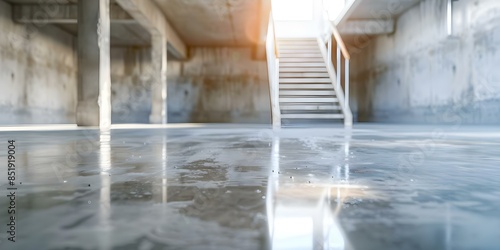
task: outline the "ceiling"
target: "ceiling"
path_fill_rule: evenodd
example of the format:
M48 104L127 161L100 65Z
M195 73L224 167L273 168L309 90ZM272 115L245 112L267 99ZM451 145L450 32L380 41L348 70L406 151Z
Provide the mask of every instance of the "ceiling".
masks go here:
M336 22L341 24L349 20L364 20L397 19L398 17L409 9L418 4L422 0L351 0L350 8L346 8ZM361 35L347 35L343 36L344 40L352 50L363 48L367 42L376 36L372 35L359 34Z
M259 37L261 4L261 0L153 0L165 14L168 20L187 45L194 46L243 46L255 44Z
M343 20L352 19L364 19L395 18L397 17L413 6L420 2L422 0L353 0L350 1L354 2L352 9L348 11L346 15L342 18Z
M187 46L242 46L255 45L259 38L260 26L261 0L152 0L165 15L167 19L183 40ZM113 46L150 45L150 36L149 32L137 23L115 23L111 22L111 43ZM77 27L76 23L57 23L55 25L72 34L76 35L77 31ZM40 4L40 0L6 0L6 2L16 5L31 4L33 5ZM59 4L76 4L79 0L60 0L58 1L50 1L46 4L56 3ZM110 3L116 5L121 9L114 0Z
M111 22L110 27L111 25L111 46L150 46L150 36L149 32L145 29L138 23L115 23ZM55 23L54 25L66 31L67 32L76 36L77 34L77 25L75 20L75 23ZM43 1L37 0L4 0L13 5L38 5ZM57 1L46 1L47 4L51 4L56 3L60 5L69 4L77 4L78 0L59 0ZM117 8L123 10L114 0L110 1L114 8Z

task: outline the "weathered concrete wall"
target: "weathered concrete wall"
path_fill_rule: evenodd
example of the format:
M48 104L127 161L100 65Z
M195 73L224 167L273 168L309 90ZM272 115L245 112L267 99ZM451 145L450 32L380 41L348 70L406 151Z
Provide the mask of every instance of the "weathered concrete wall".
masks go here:
M0 124L59 123L75 123L75 111L77 103L77 66L76 37L52 25L22 25L13 23L11 16L11 6L0 0L0 29L4 36L0 38L0 89ZM246 123L270 123L270 104L266 62L253 60L250 47L240 48L191 48L190 59L184 62L172 61L168 62L168 122L223 122ZM152 81L151 52L150 48L133 47L117 47L111 49L112 123L148 123L151 110L151 85Z
M50 25L41 24L37 26L31 25L21 25L13 23L11 17L11 6L0 0L0 28L2 36L0 38L0 90L0 124L54 123L75 123L74 114L76 106L77 82L77 58L74 48L75 42L74 37L59 29Z
M112 123L149 123L149 117L151 110L151 87L152 81L151 52L150 48L145 48L128 47L124 48L111 48L111 83L112 119Z
M189 122L270 123L271 116L270 111L269 90L266 61L252 60L251 48L191 48L190 53L190 60L186 62L168 62L168 122Z
M500 0L461 0L454 3L454 37L448 37L446 26L446 0L425 0L405 13L398 19L395 33L391 35L381 36L371 41L361 52L354 55L352 66L352 86L351 103L353 111L360 121L431 123L500 124L500 72L497 67L500 63Z
M269 91L266 62L253 60L250 48L228 48L210 47L206 48L191 48L189 61L168 61L168 123L196 122L205 123L270 123L270 110ZM113 48L111 52L112 62L112 123L148 123L151 106L151 85L152 81L151 66L151 53L149 48Z

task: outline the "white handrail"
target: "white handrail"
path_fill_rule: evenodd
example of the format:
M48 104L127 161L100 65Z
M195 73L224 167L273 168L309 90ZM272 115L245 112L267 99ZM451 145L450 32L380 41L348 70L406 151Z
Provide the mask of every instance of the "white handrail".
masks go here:
M333 85L344 114L344 124L347 128L352 126L352 114L349 103L350 81L349 77L350 69L350 55L344 42L335 26L331 22L326 8L323 8L323 22L319 25L323 28L326 23L327 32L323 35L324 29L320 29L321 33L318 40L326 64L330 75L331 79L336 79L336 84ZM331 55L332 53L332 35L337 43L337 70L334 69ZM345 98L341 85L342 63L342 55L345 60L345 72L344 81L345 89ZM327 48L325 50L325 42Z
M272 120L272 124L275 129L281 127L281 113L279 105L279 57L277 44L275 34L275 28L273 15L272 10L269 15L269 20L267 36L266 43L266 49L268 68L268 73L270 93L271 106Z

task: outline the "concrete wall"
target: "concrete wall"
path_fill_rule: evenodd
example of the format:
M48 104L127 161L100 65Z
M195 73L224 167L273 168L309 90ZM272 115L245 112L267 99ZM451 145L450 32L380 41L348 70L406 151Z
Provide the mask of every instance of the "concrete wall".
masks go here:
M177 61L169 60L168 65L168 123L196 122L205 123L270 123L270 110L269 91L266 62L253 60L250 48L223 48L219 47L199 48L190 48L190 59L186 61ZM112 62L112 123L148 123L149 115L151 108L151 53L149 48L113 48L111 52Z
M76 37L52 25L22 25L13 23L11 16L11 6L0 0L0 29L3 35L0 39L0 89L0 124L12 124L75 123L75 112L77 101L77 66ZM168 61L168 121L174 122L270 123L270 104L266 62L253 60L250 47L232 48L208 47L210 48L190 48L190 60L185 62ZM152 81L151 54L150 48L138 47L113 47L111 51L112 123L148 123L151 106L151 85Z
M12 22L10 5L0 0L0 30L2 35L0 39L0 90L0 124L52 123L74 123L74 114L76 106L77 82L77 57L74 49L75 41L74 37L51 25L20 25Z
M500 72L498 68L500 64L500 0L461 0L454 3L454 37L448 37L446 26L446 0L425 0L398 18L395 34L377 37L370 42L358 53L354 55L352 63L352 108L359 121L430 123L500 124Z
M150 48L130 47L125 47L121 48L111 48L111 87L112 91L111 95L112 109L112 123L149 123L149 117L151 110L151 87L152 81L151 52Z
M168 62L168 122L202 122L233 123L270 123L271 115L266 61L260 61L252 60L251 48L194 48L190 49L190 60L186 62Z

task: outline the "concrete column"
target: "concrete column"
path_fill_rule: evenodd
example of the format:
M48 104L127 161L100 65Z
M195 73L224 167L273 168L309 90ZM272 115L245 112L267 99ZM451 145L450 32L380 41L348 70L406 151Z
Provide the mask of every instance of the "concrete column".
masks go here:
M78 101L76 119L77 125L82 126L98 126L102 129L110 128L111 120L111 105L110 52L110 29L109 0L87 0L83 1L78 1Z
M163 124L167 122L167 103L166 105L167 97L167 40L165 36L161 34L152 34L152 68L153 72L152 95L152 105L150 117L150 123Z

